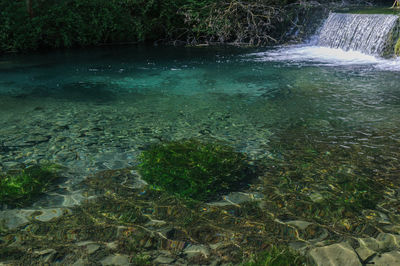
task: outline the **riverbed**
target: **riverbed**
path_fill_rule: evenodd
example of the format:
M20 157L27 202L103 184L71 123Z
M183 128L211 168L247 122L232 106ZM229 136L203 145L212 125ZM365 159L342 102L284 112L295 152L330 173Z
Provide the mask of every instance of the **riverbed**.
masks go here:
M164 258L168 264L189 262L187 249L194 245L207 264L215 261L235 263L239 260L231 248L221 251L217 245L238 245L241 251L258 250L257 243L275 239L302 251L351 239L349 246L363 238L398 237L400 225L399 181L400 173L400 61L334 49L303 45L266 49L250 49L226 47L141 47L121 46L20 55L4 55L0 59L0 171L5 172L23 165L53 163L65 166L65 180L25 209L2 209L2 245L33 249L39 253L29 258L37 262L52 254L49 262L72 263L75 253L83 261L97 262L115 258L116 252L107 245L115 242L126 247L118 249L132 262L132 255L121 238L124 234L129 238L136 222L103 222L115 227L105 236L95 239L95 233L71 236L74 227L63 224L74 221L74 213L81 213L83 208L102 211L85 213L99 222L98 214L111 212L105 201L86 203L102 194L114 193L113 199L130 198L151 221L163 221L158 225L139 222L140 226L155 233L173 227L177 235L166 235L165 239L180 241L171 252L170 243L138 246L137 251L143 248L151 261ZM182 208L181 203L149 196L141 201L137 198L144 186L132 186L130 193L123 189L119 196L116 187L124 183L118 173L136 184L138 175L135 171L139 154L153 143L191 138L221 141L248 155L254 163L263 162L263 173L240 191L222 197L220 202L208 203L209 215L214 214L218 219L201 224L181 224L169 220L181 216L172 212L165 214L145 213L145 209L168 205ZM257 202L258 209L246 215L237 211L243 202ZM39 241L40 236L65 230L69 231L53 238L48 247ZM92 253L79 253L79 245L97 247ZM115 187L108 190L94 181L100 178L103 182ZM397 244L385 246L387 253L398 250ZM202 227L200 235L193 235L189 228ZM208 210L194 209L197 216ZM64 239L67 243L64 254L61 250ZM229 219L241 221L236 227ZM21 239L31 239L31 245ZM98 204L89 208L84 204ZM245 223L253 223L250 230ZM124 229L114 229L123 224ZM180 252L185 255L173 257ZM48 253L39 251L51 249Z

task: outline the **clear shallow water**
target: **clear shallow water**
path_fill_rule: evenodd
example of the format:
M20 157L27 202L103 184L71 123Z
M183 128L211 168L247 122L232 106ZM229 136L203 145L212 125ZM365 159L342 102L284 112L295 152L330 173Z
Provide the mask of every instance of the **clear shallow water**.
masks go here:
M232 243L232 232L235 232L237 244L250 249L275 240L291 241L300 248L299 235L309 243L331 243L346 237L376 237L379 232L397 233L400 219L398 195L400 169L400 74L398 61L380 59L357 53L317 47L294 46L267 50L208 48L172 48L118 47L29 55L11 55L0 57L0 171L6 171L19 165L51 161L67 166L66 181L26 209L0 211L1 226L15 228L26 223L32 223L17 231L0 235L0 244L18 246L23 250L66 247L68 255L64 259L65 264L72 264L84 245L76 241L94 241L108 252L92 254L91 260L97 262L110 253L104 243L116 240L119 246L118 253L131 254L131 249L124 246L131 235L131 230L119 235L121 221L108 219L120 215L114 206L130 210L138 205L145 216L158 221L161 231L170 226L182 228L181 234L205 245L212 243ZM227 197L234 205L207 205L195 214L201 215L201 224L193 226L173 211L188 208L173 200L144 193L132 193L132 188L124 185L132 174L115 172L103 172L81 185L83 179L102 170L119 169L136 165L137 155L151 143L192 137L223 140L254 158L270 163L257 183L245 189L249 194L235 194ZM73 209L70 217L70 207L101 193L108 195L105 200ZM243 200L260 199L262 208L244 213ZM142 224L138 219L139 226L148 233L159 229L153 224ZM312 223L311 229L292 229L299 223ZM378 206L371 206L364 196L378 199ZM231 259L232 250L220 251ZM41 258L28 257L28 261L37 263ZM48 235L54 235L53 242L47 242ZM153 258L159 255L155 245Z
M1 154L1 165L4 170L14 161L27 163L31 159L64 161L71 166L84 172L100 169L134 164L135 157L143 146L154 140L201 136L209 136L229 141L242 150L262 156L269 153L267 145L271 136L278 135L280 131L300 122L320 132L334 132L371 131L385 129L397 130L400 113L400 62L396 60L385 60L355 52L348 52L320 47L295 46L262 51L231 49L118 47L31 55L2 56L0 63L0 114L2 123L0 142L11 149ZM72 152L80 160L72 159ZM394 145L389 139L385 145ZM101 153L107 153L102 160Z

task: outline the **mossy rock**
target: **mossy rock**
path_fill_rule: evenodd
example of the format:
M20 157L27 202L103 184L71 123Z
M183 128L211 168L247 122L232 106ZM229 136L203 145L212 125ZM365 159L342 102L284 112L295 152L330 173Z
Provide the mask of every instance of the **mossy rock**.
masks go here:
M220 143L205 142L193 139L188 140L167 142L151 146L150 148L142 153L140 158L139 171L145 181L146 181L155 188L167 191L181 197L197 200L208 200L214 198L220 193L228 191L236 188L245 181L249 181L254 174L254 172L249 164L247 155L243 153L237 152L230 146Z
M395 55L400 56L400 38L399 38L395 46Z
M21 206L29 204L36 197L46 191L49 187L58 177L57 173L60 167L56 165L36 165L27 167L21 170L10 172L3 176L0 176L0 204L6 204L12 206Z

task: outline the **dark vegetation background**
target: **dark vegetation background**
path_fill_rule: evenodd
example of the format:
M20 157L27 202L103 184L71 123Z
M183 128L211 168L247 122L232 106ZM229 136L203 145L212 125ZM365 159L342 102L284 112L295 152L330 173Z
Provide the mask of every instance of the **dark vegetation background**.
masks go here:
M260 45L267 45L302 39L313 29L313 24L318 24L318 19L323 19L330 9L338 6L383 4L390 6L392 1L334 1L320 0L316 1L276 0L0 0L0 52L15 51L26 51L46 48L79 47L106 44L143 42L181 44L224 43Z

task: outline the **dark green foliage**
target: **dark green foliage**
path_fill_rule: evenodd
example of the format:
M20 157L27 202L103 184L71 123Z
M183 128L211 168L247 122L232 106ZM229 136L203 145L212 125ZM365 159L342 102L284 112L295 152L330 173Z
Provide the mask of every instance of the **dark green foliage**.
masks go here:
M28 15L24 1L2 0L0 4L0 51L11 51L32 50L40 48L52 47L54 48L65 47L88 46L109 43L134 42L164 38L170 35L175 35L175 30L181 29L182 18L176 14L179 5L183 0L178 1L172 0L84 0L40 0L33 1L33 18Z
M142 153L140 160L139 170L144 180L156 188L162 189L185 198L191 198L197 200L205 200L214 197L219 193L231 189L251 177L251 171L245 154L237 152L229 146L217 143L207 143L191 139L192 140L176 141L154 145Z
M32 0L32 13L28 12L25 1L3 0L0 3L0 52L9 51L21 51L34 50L42 48L54 48L88 46L102 44L151 41L173 41L177 40L192 44L204 42L225 42L246 43L256 45L273 44L280 41L284 41L284 36L294 34L286 31L298 28L293 26L293 21L300 19L300 24L309 25L307 17L324 17L319 13L301 12L311 9L306 3L293 0L143 0ZM327 5L327 1L322 1Z
M242 265L247 266L288 266L305 265L306 261L305 257L293 251L286 247L281 247L273 246L265 251L255 255L251 257L249 261L246 262Z
M170 41L179 40L191 43L212 41L225 42L248 42L253 44L270 43L275 38L271 31L282 31L279 26L283 19L287 17L285 12L281 12L281 7L296 2L292 0L246 0L242 1L234 0L32 0L32 15L27 10L25 1L3 0L0 3L0 51L24 51L45 48L76 47L115 43L154 41Z
M220 42L247 43L252 45L256 45L276 43L276 40L272 37L271 33L286 15L282 12L281 5L287 4L281 1L267 0L249 0L241 1L237 0L215 1L198 1L197 6L191 3L183 7L180 11L185 17L187 27L192 30L188 33L188 41L194 44L201 42Z
M33 198L39 195L48 189L49 185L56 180L58 176L56 174L58 167L54 165L49 165L47 166L34 166L28 167L22 170L15 173L11 173L4 176L0 176L0 204L4 203L13 206L21 206L27 204L31 202Z

